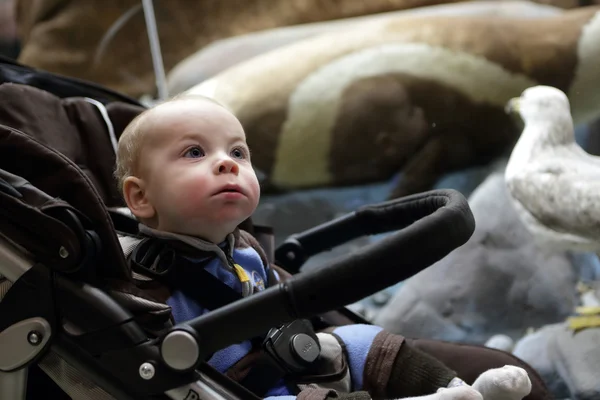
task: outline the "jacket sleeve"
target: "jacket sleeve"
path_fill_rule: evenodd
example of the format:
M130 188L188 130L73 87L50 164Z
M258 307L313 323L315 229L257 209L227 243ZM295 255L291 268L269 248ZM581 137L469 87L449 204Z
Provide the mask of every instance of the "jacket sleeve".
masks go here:
M454 371L435 358L408 344L403 336L391 333L371 325L360 325L356 324L336 328L333 332L341 338L344 342L349 360L354 390L365 390L375 397L380 398L398 398L428 395L434 393L440 388L446 388L456 375Z

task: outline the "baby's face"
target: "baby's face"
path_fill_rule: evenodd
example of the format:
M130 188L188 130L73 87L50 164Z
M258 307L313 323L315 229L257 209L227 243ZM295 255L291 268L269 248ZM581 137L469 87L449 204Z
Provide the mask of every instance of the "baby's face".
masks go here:
M252 214L257 206L260 192L258 180L251 165L250 155L242 126L232 114L223 108L206 100L193 99L174 102L155 109L148 117L139 166L146 196L155 211L156 229L199 236L212 241L220 241L240 223Z

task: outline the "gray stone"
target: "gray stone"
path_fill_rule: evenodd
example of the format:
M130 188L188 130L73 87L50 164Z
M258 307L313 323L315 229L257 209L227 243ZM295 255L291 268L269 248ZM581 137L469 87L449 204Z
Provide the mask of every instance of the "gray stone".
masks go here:
M574 333L565 322L546 326L532 334L526 336L517 343L513 352L518 357L530 364L540 375L556 398L567 397L576 400L593 400L600 399L600 328L590 328Z
M590 328L574 333L565 327L555 332L554 340L551 342L550 349L551 358L554 360L556 369L565 382L571 393L572 398L578 400L595 400L600 399L600 328Z
M536 370L544 381L548 388L557 399L570 397L570 392L565 382L558 372L555 364L554 355L550 350L555 339L557 332L565 330L564 323L559 323L546 326L535 332L526 336L517 342L512 353L526 362Z
M476 230L469 242L439 262L406 281L374 320L375 323L395 332L410 336L483 343L493 334L504 333L515 340L522 337L528 327L539 327L564 320L576 306L577 296L575 288L577 277L576 269L564 253L558 253L538 248L531 236L519 220L509 201L502 173L498 172L491 175L471 196L470 202L477 224Z
M506 335L502 334L496 334L487 340L485 344L486 347L500 350L508 352L512 352L514 345L514 340Z

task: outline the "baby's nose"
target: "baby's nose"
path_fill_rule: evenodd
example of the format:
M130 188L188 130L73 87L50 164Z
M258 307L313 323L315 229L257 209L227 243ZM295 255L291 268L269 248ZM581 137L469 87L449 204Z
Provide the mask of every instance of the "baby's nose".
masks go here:
M216 172L217 174L232 173L237 175L239 171L239 167L237 163L235 161L228 157L221 159L217 164L215 173Z

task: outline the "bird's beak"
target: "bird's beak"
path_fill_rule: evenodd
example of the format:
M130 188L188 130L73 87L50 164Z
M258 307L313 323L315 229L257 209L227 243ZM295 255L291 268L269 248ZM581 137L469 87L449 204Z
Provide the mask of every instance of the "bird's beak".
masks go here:
M510 99L505 107L505 111L507 114L511 114L516 113L514 114L519 114L520 108L520 98L513 98L511 99Z

